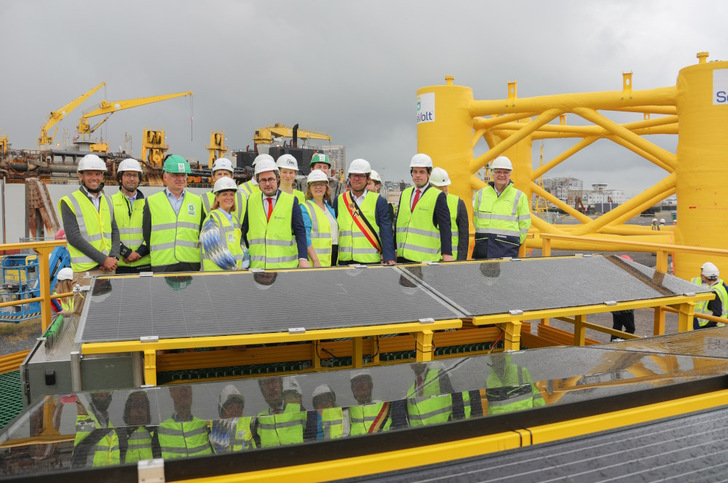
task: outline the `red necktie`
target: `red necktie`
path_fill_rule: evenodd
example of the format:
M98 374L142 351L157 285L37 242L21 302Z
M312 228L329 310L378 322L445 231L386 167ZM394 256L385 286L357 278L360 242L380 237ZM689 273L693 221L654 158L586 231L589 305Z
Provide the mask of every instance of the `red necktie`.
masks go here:
M420 198L421 189L417 189L415 195L412 205L412 211L414 211L416 205Z
M272 213L273 207L273 198L269 197L267 198L268 204L267 219L269 222Z

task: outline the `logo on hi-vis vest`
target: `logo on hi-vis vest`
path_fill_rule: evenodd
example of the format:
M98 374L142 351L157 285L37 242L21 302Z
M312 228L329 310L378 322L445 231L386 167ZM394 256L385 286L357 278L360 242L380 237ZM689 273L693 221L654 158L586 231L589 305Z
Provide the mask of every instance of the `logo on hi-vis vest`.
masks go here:
M187 208L188 210L188 215L193 216L197 215L196 214L196 210L195 205L190 203Z
M233 233L227 233L227 241L230 242L235 242L235 234Z

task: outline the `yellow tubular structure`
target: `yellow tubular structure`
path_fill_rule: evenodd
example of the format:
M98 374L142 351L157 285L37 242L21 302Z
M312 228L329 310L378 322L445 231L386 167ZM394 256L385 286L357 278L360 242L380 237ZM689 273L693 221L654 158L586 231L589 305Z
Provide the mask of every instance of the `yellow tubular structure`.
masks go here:
M450 191L465 200L472 220L471 200L474 192L486 184L474 174L501 154L511 158L514 168L511 178L516 187L532 199L533 193L553 204L581 223L576 225L554 225L533 214L532 231L537 235L526 240L528 248L539 248L541 243L538 233L565 234L599 238L604 234L635 241L701 247L725 248L728 235L728 120L728 62L707 62L708 53L699 53L699 64L681 69L675 86L634 91L631 72L623 73L622 90L518 98L516 81L508 82L507 98L497 100L474 100L471 88L455 85L453 76L446 76L446 85L423 87L417 91L419 107L426 97L432 102L425 116L418 112L418 151L430 155L436 165L447 170L452 181ZM622 205L594 219L579 212L540 187L537 182L551 170L600 139L610 140L666 171L665 178ZM648 234L642 227L625 225L626 221L677 193L679 225ZM534 170L532 147L533 140L576 138L576 144ZM680 252L674 260L674 274L685 279L691 279L707 259L701 254ZM677 153L672 153L644 138L649 134L679 135ZM642 113L644 119L621 124L610 119L604 114L609 111ZM553 240L553 248L572 250L584 247L572 240ZM585 126L565 124L569 112L593 124ZM728 257L720 256L712 260L724 273L728 273ZM474 151L480 139L484 139L488 148L485 153L475 156Z

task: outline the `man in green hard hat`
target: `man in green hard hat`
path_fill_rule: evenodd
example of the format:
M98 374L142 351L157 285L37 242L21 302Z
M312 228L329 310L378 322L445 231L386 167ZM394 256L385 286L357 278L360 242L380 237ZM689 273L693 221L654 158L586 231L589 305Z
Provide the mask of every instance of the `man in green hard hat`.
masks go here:
M166 189L148 197L144 208L143 219L143 234L145 242L150 250L152 271L159 272L199 271L200 267L199 233L204 219L204 212L201 197L186 190L188 174L191 172L189 164L181 155L169 155L165 160L163 166L163 179Z
M310 171L317 170L323 171L327 176L329 180L329 187L331 191L331 196L328 202L332 207L339 195L345 191L346 187L340 180L334 177L331 171L331 162L328 155L324 153L314 153L310 162ZM305 192L306 190L306 179L304 178L298 188Z

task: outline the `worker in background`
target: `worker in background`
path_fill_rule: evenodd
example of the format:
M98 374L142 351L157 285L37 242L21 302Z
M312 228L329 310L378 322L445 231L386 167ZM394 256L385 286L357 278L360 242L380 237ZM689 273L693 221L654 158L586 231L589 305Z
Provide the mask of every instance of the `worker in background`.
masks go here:
M622 331L624 327L624 331L630 334L634 334L636 329L633 309L627 309L629 310L612 311L613 325L612 329ZM611 335L610 342L619 342L625 340L615 335ZM624 254L619 257L625 260L632 261L634 260L628 255Z
M346 185L333 176L336 174L331 171L331 162L329 156L323 153L314 153L310 162L310 170L321 170L329 177L329 184L331 191L331 199L329 203L334 207L337 199L346 189ZM302 191L305 187L301 187Z
M452 238L452 255L455 260L467 260L469 239L469 217L465 203L462 199L455 195L448 193L448 187L451 183L448 173L443 168L435 167L432 171L430 178L430 183L436 188L444 192L447 197L447 203L450 215Z
M220 179L224 177L230 178L234 183L234 168L232 162L225 157L216 159L212 167L212 182L213 186ZM245 210L245 206L247 199L243 192L237 190L235 198L235 207L232 213L234 217L232 221L240 229L243 214ZM203 208L206 216L213 210L212 205L216 198L214 190L206 193L202 197Z
M310 267L306 246L306 233L298 201L294 196L279 190L280 177L278 168L273 160L259 160L256 165L255 176L262 193L255 193L249 196L242 226L242 238L246 240L250 255L250 268L273 269L304 267Z
M152 271L160 272L199 271L201 262L199 244L199 234L205 214L202 205L201 197L186 190L187 178L191 170L189 164L181 155L170 155L165 160L163 166L163 180L166 185L165 189L148 197L143 211L143 233L145 242L150 250Z
M66 266L59 271L56 278L57 282L54 288L54 295L71 292L73 288L73 270ZM70 316L74 314L74 296L58 299L61 309L58 313L59 315Z
M437 261L453 261L452 250L451 218L445 193L431 186L429 181L433 166L432 160L427 154L419 153L412 157L410 164L410 171L414 185L404 190L400 196L395 226L396 230L397 261L401 263Z
M117 179L119 186L119 191L111 197L114 211L114 215L120 234L120 259L115 273L136 273L151 271L151 259L149 255L149 247L145 244L142 231L143 213L145 201L144 195L138 188L142 180L143 172L141 165L136 159L128 158L120 163L117 170Z
M365 369L353 372L350 381L352 394L359 405L349 407L350 435L370 434L388 431L392 428L396 428L406 426L406 410L401 401L385 402L373 400L373 379L370 371Z
M211 209L204 222L200 234L200 242L203 271L240 270L249 266L249 261L246 257L247 251L243 248L241 238L241 230L235 214L237 208L236 204L241 196L233 179L228 177L221 177L215 183L213 190L215 197Z
M280 177L280 185L279 187L281 191L295 196L301 205L305 201L304 192L293 188L296 181L296 177L298 173L298 163L295 157L289 154L283 154L276 160L276 164L279 169Z
M372 169L370 175L369 181L367 185L367 190L371 192L379 194L381 186L382 186L382 182L381 178L379 174L376 170Z
M665 219L663 218L662 217L659 221L659 228L657 229L661 230L665 225Z
M258 383L262 394L269 407L258 414L253 427L253 434L257 447L275 447L301 443L305 440L315 439L315 417L309 419L307 412L299 403L286 403L283 398L283 379L278 376L259 379Z
M312 400L316 414L317 420L317 425L316 440L323 440L337 439L349 435L349 422L348 415L344 416L344 410L340 407L336 407L336 397L334 392L328 384L324 384L316 387L312 396Z
M126 426L117 430L119 438L120 459L123 464L136 463L142 460L148 460L161 457L161 450L156 434L156 427L151 426L151 412L149 399L144 391L135 391L130 393L125 403L123 420Z
M491 360L488 364L490 371L486 380L486 396L488 403L488 415L508 413L532 408L545 406L545 401L533 381L528 368L519 366L512 361L511 354L506 353L491 356Z
M245 399L235 386L228 384L223 389L219 397L218 412L220 419L212 421L210 439L213 450L217 454L241 451L255 448L251 427L252 417L243 416L245 404Z
M72 460L72 467L76 468L83 467L96 467L111 466L120 464L119 438L110 420L108 409L112 400L111 392L100 391L91 394L91 399L88 409L78 401L77 405L76 430Z
M475 234L475 245L472 259L502 258L518 258L519 247L525 240L531 224L530 201L526 195L514 187L510 177L513 168L510 159L504 156L499 156L491 164L494 181L489 182L486 186L475 193L473 202Z
M653 217L651 226L653 231L658 231L660 230L660 226L658 224L658 219Z
M261 191L257 182L255 174L255 169L258 162L264 160L270 161L276 163L273 157L267 154L259 154L254 160L252 164L253 169L254 173L252 178L248 182L243 183L239 186L239 190L248 198L252 193Z
M321 170L313 170L307 177L306 199L302 206L301 212L306 232L307 251L310 263L314 267L329 267L337 264L338 248L338 226L334 210L328 203L331 196L328 177Z
M74 273L73 285L87 286L89 281L84 281L83 277L114 274L118 265L120 241L118 228L114 216L113 204L110 198L103 194L103 177L107 170L106 163L96 154L87 154L79 161L77 169L80 188L58 201L58 211L61 215L71 261L71 267ZM75 313L80 314L83 304L80 292L74 298Z
M302 405L303 397L302 391L300 385L297 380L294 376L288 376L283 379L282 384L282 388L283 404L297 404Z
M366 189L370 177L371 169L369 162L363 159L355 159L350 164L348 170L348 179L352 189L340 195L334 207L339 227L339 250L338 261L339 265L358 264L376 264L382 262L391 265L395 263L395 255L391 216L386 200L378 194L370 192Z
M407 392L407 416L410 428L446 422L455 419L464 419L470 416L470 393L459 394L454 391L448 375L443 368L435 364L416 363L411 365L415 377L415 381Z
M706 314L724 318L728 316L728 294L723 280L719 278L719 270L717 266L710 262L706 262L702 265L700 277L696 277L691 280L692 283L708 288L716 294L713 300L697 302L695 306L693 328L694 330L715 327L722 327L726 324L701 318L700 319L699 314Z
M169 393L172 399L174 407L174 412L170 418L162 422L158 428L158 438L161 449L162 456L165 460L179 458L212 454L212 449L209 438L210 422L196 417L191 413L193 396L192 387L185 385L169 386Z

